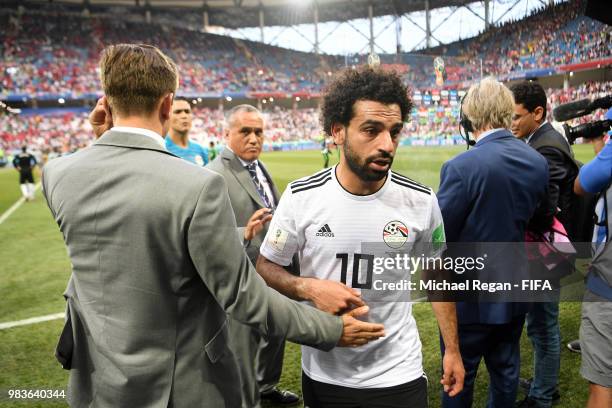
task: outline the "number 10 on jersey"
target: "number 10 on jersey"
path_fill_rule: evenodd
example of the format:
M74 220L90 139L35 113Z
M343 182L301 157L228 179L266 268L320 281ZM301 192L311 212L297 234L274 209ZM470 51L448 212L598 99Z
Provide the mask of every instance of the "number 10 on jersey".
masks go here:
M350 286L353 288L366 289L372 289L372 284L374 255L355 253L352 260L352 281ZM347 274L349 257L349 253L336 253L336 258L341 260L341 282L347 285ZM362 265L365 267L366 277L365 282L362 283L360 277Z

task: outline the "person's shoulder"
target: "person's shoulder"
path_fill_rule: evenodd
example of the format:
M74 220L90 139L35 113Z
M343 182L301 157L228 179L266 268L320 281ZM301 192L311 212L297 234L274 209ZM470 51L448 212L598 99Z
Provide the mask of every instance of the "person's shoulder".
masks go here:
M223 174L227 171L229 171L224 164L224 163L221 156L217 155L216 157L205 166L205 168L215 172L218 173Z
M415 194L418 196L433 196L433 189L412 179L397 172L391 171L389 176L391 177L391 183L397 188L407 193L411 194Z
M192 149L197 150L202 150L200 151L207 150L207 149L205 146L195 140L191 139L189 141L189 145Z
M330 167L317 172L309 176L303 177L288 184L288 189L292 195L308 191L312 193L316 191L327 184L332 178L332 172L334 168Z
M479 163L479 160L474 159L480 159L480 157L487 157L487 155L483 154L483 150L479 147L478 147L460 153L454 157L445 162L443 166L447 168L454 168L466 166L472 167L473 163Z

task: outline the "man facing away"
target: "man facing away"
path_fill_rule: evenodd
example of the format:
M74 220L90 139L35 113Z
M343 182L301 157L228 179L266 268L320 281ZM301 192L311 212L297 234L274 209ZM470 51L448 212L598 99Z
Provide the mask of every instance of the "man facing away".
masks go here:
M170 118L170 127L168 135L165 138L165 143L166 149L175 155L199 166L205 166L209 161L209 154L208 150L198 143L189 139L189 133L191 129L193 117L191 106L187 100L181 99L175 99L172 106L172 110Z
M239 239L223 177L179 159L165 149L162 135L167 134L174 93L178 85L178 73L175 64L157 48L145 45L118 44L107 47L102 52L100 70L105 99L101 100L92 116L98 140L91 146L72 155L52 160L44 169L43 188L49 207L64 237L72 263L72 274L65 293L67 301L67 321L57 348L58 359L70 372L68 395L70 405L76 407L236 407L241 405L238 368L228 344L227 315L270 335L286 337L290 340L330 350L335 344L351 346L364 343L384 334L382 326L361 322L348 315L335 317L291 301L267 287L249 262ZM351 314L365 313L363 309Z
M222 175L227 183L230 200L239 229L244 231L244 236L246 251L252 263L256 263L263 237L267 231L269 222L272 217L271 212L277 205L280 195L267 169L260 159L264 138L264 121L262 113L256 108L250 105L238 105L227 112L225 118L225 136L226 146L217 159L209 164L208 168ZM289 405L299 403L299 397L291 392L276 388L281 377L285 338L267 338L249 327L233 320L230 324L231 344L240 362L245 408L259 407L260 399L280 405ZM293 273L300 274L294 262Z
M537 206L545 197L548 171L545 159L534 150L514 137L509 131L514 105L512 94L505 86L492 78L487 78L471 86L462 103L463 126L470 129L476 141L475 148L457 156L443 165L438 196L448 242L479 243L519 243L524 241L525 229ZM443 395L443 407L471 407L473 400L474 382L480 361L484 358L490 379L487 407L509 408L514 406L519 379L520 351L519 343L528 304L505 302L492 303L480 302L457 302L457 310L460 351L466 371L465 388L458 396ZM526 256L518 250L517 256L509 260L505 253L487 260L487 269L497 278L510 280L518 272L522 273L528 269Z
M27 152L27 147L23 146L20 153L13 158L13 165L19 173L19 179L21 191L23 196L26 201L30 201L34 199L34 193L35 189L34 182L33 170L37 163L37 161L33 155Z
M283 194L261 249L257 269L271 287L294 299L311 302L320 309L334 314L364 303L357 288L370 289L373 254L364 254L363 243L382 243L383 236L393 235L394 241L407 246L419 242L428 243L444 235L442 221L436 198L431 189L391 171L403 124L408 117L411 107L406 88L396 74L368 68L346 70L327 87L322 110L322 122L325 132L333 137L342 154L338 165L291 183ZM421 344L409 301L372 302L370 318L385 321L387 337L370 348L322 352L307 346L302 348L302 389L306 407L343 407L350 406L373 407L427 407L427 384L422 365ZM455 303L431 303L448 351L443 362L444 374L441 382L452 396L461 391L464 373L456 336ZM298 253L301 276L292 275L284 269Z

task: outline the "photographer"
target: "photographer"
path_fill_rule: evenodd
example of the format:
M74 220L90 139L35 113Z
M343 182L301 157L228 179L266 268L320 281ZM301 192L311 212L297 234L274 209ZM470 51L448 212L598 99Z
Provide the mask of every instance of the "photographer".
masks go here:
M582 353L581 375L590 382L588 408L612 406L612 339L612 248L610 244L612 193L612 143L604 144L603 136L592 141L597 157L582 167L574 185L575 194L598 193L596 212L597 219L593 237L593 245L594 253L587 277L587 289L583 299L580 338ZM605 115L608 119L612 118L612 109Z

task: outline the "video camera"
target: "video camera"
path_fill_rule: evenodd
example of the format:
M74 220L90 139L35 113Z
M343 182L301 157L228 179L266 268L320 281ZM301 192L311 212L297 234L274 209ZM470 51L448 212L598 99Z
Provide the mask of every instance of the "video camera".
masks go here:
M587 115L597 109L609 109L612 105L612 97L611 95L593 100L589 99L584 99L577 101L560 105L553 110L553 116L556 121L562 122ZM592 139L600 136L612 127L612 120L600 120L572 127L566 124L562 125L569 143L573 144L577 138Z

